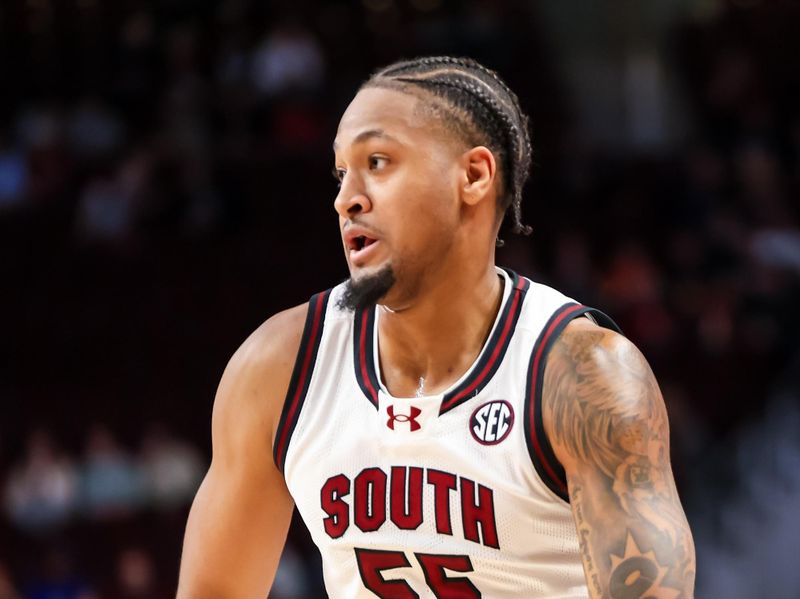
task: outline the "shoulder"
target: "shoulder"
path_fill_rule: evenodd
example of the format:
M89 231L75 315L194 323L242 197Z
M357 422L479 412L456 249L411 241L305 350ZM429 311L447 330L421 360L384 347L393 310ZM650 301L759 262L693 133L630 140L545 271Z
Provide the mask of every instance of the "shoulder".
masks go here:
M577 319L568 325L553 346L546 365L542 403L545 429L556 454L566 467L573 461L586 460L588 451L595 447L634 443L648 431L657 429L662 440L668 438L667 419L663 399L649 364L635 345L622 335L596 325L587 319Z
M638 374L651 373L649 366L641 352L630 340L613 330L599 326L587 318L577 318L569 323L555 343L553 349L553 361L560 361L566 366L593 365L603 372L618 374Z
M275 314L258 327L239 347L228 362L219 384L215 400L212 421L212 434L215 446L224 438L251 430L259 437L271 443L289 384L297 353L300 346L309 305L306 303Z
M273 315L252 332L232 356L226 369L234 372L240 376L259 378L265 374L265 369L269 371L270 378L274 377L276 370L291 369L294 361L294 356L300 344L309 304L305 303Z

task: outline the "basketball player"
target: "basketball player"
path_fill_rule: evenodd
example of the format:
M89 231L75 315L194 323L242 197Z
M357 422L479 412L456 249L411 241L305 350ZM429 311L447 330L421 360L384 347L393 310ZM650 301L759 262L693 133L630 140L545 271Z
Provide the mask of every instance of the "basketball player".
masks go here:
M668 419L658 386L644 358L607 317L542 285L495 266L495 246L501 220L508 211L521 232L520 201L531 158L526 119L515 96L494 72L469 59L430 57L394 64L377 72L361 88L341 118L334 145L338 194L335 201L350 280L264 322L233 356L220 382L212 420L213 461L189 514L178 595L182 599L264 598L271 586L295 504L321 552L327 591L332 598L595 598L693 597L694 545L670 472Z

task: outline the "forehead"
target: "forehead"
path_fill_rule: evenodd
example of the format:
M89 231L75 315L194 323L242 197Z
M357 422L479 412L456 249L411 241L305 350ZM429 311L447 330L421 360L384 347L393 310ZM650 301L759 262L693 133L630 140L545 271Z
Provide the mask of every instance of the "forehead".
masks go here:
M360 90L345 111L339 122L334 148L339 148L349 145L364 131L379 131L403 143L413 144L423 136L430 136L432 131L430 119L426 117L420 107L421 100L415 95L392 89L371 87Z

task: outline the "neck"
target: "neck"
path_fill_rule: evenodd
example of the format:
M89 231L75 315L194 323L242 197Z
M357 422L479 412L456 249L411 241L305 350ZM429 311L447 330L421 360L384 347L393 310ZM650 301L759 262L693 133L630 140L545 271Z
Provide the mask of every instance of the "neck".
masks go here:
M488 336L501 304L503 287L493 265L474 271L449 271L458 273L458 277L441 277L425 289L425 293L404 309L395 312L383 307L379 320L379 353L384 384L395 397L413 397L422 385L427 396L444 390L460 378L475 361Z

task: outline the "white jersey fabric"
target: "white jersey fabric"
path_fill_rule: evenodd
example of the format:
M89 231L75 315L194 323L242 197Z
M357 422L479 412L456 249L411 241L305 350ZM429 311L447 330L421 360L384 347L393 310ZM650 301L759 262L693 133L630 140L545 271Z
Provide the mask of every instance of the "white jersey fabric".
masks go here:
M547 352L566 324L575 317L592 313L600 325L615 326L604 315L577 303L553 289L499 268L504 285L502 304L485 345L470 370L445 393L413 398L393 398L382 383L377 352L380 306L353 313L336 306L344 287L340 286L311 298L304 332L274 445L274 458L301 515L321 553L327 591L332 599L389 598L584 598L588 596L575 526L569 505L564 474L545 435L541 419L541 386Z

